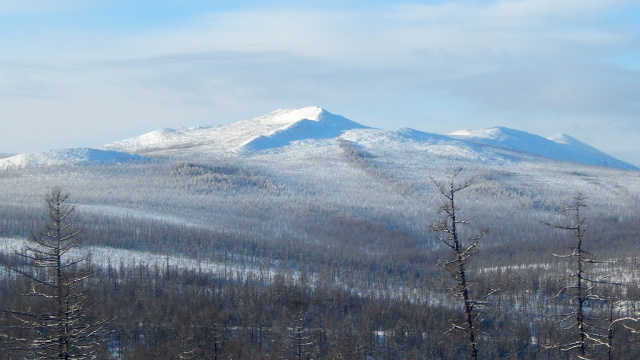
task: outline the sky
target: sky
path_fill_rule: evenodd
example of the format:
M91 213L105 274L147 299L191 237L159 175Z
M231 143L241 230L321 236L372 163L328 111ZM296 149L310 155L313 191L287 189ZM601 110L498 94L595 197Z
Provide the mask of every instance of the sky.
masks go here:
M640 166L640 3L636 0L536 0L341 1L141 0L0 0L0 153L21 153L73 147L95 147L159 129L228 124L260 116L277 109L317 106L365 125L387 129L409 127L423 131L444 134L460 130L504 126L544 136L566 133L624 161Z

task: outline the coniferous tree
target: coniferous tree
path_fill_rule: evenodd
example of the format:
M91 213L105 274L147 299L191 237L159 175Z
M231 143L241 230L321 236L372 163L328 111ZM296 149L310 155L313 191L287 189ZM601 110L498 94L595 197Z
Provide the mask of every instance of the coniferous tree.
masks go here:
M25 299L25 308L8 310L32 335L27 338L15 339L18 345L13 349L25 352L29 358L42 359L84 359L95 358L100 348L103 323L90 320L90 312L92 308L92 294L87 288L88 280L92 273L88 260L88 254L79 250L81 239L81 229L75 226L74 217L75 206L69 203L69 194L55 187L46 197L47 213L47 221L42 231L31 236L29 243L24 251L17 253L17 257L21 260L21 265L11 269L29 280L31 289L23 295Z

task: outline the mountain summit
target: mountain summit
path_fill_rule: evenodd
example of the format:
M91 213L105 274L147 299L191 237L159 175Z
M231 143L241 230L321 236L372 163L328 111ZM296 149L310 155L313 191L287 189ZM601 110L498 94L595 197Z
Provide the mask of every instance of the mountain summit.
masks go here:
M257 151L285 146L294 141L332 138L339 136L346 130L362 128L366 127L318 107L307 107L299 109L279 109L268 114L249 120L242 121L226 126L195 127L176 130L172 129L162 129L140 136L108 144L103 149L141 153L163 151L170 151L189 148L200 151L229 152L238 152Z
M373 129L329 112L319 107L312 106L298 109L279 109L262 116L229 125L175 129L162 129L137 137L105 145L104 149L141 154L181 154L189 156L197 154L227 153L248 155L267 150L284 150L293 144L314 143L316 149L320 141L340 137L370 152L383 151L392 152L404 157L408 151L417 156L435 157L439 159L503 163L536 158L575 162L584 164L639 171L637 167L614 158L568 135L559 135L548 138L518 130L502 127L477 130L462 130L446 135L426 133L413 129L387 130ZM297 148L303 152L315 147Z
M248 151L258 151L262 150L282 147L290 144L294 141L328 139L338 137L348 130L359 129L365 129L366 127L341 116L330 113L325 110L318 107L308 107L296 110L277 110L269 114L262 117L247 121L246 124L252 126L256 124L282 124L283 126L273 131L264 133L243 143L240 147L241 150Z
M139 136L108 144L100 149L70 149L32 154L24 154L0 160L0 167L13 167L68 164L112 164L143 161L142 156L161 156L168 159L173 157L193 159L205 159L215 155L249 156L271 154L277 162L289 162L293 159L325 159L336 154L366 154L372 158L380 155L400 164L410 160L419 164L425 161L433 161L448 164L459 162L473 162L498 165L510 163L527 162L565 161L628 170L640 171L637 167L614 158L568 135L561 134L548 138L518 130L501 127L478 130L462 130L446 135L427 133L408 128L396 130L373 129L329 112L319 107L312 106L299 109L280 109L259 117L222 126L205 126L176 129L164 128Z

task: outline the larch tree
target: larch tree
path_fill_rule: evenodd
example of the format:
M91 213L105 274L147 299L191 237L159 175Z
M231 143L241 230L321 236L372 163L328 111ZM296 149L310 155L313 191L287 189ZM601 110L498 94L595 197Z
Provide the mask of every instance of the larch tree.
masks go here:
M442 219L430 226L430 230L441 234L439 238L444 245L451 250L451 258L439 261L439 265L451 274L455 282L453 289L453 295L462 303L464 319L461 323L452 319L453 324L449 331L462 330L466 336L466 341L468 345L469 357L474 360L478 358L478 332L477 325L480 319L480 309L487 305L486 300L494 291L480 298L474 298L471 292L472 282L469 278L469 272L467 268L468 260L473 254L480 240L487 232L486 230L465 239L461 236L460 227L469 223L469 219L461 218L457 212L457 199L458 193L473 185L473 179L467 179L459 181L458 177L463 170L462 168L456 168L450 175L447 182L441 182L431 179L440 193L446 200L438 209L438 213L444 214Z
M16 254L21 264L12 268L16 272L30 281L30 290L23 295L25 299L25 308L5 310L18 319L25 329L32 333L30 337L17 340L18 345L13 349L25 352L30 359L84 359L95 358L101 346L103 322L89 320L93 304L87 281L92 273L89 263L88 253L81 251L80 246L82 229L77 226L74 218L75 206L69 203L69 194L64 192L59 188L55 188L46 196L47 214L47 221L40 233L32 235L26 248Z
M296 295L291 301L289 311L291 319L287 327L289 332L288 337L290 345L290 357L297 360L303 360L312 359L312 353L314 352L315 342L313 335L308 327L307 320L307 313L309 304L302 293Z
M556 293L556 297L564 300L567 305L567 311L560 316L559 323L564 325L565 330L575 329L574 340L565 343L556 345L563 351L576 353L579 359L590 359L597 347L609 347L611 340L601 328L591 323L596 320L588 312L589 302L608 300L596 292L596 284L619 285L602 276L598 276L591 271L591 267L595 264L601 263L590 252L586 251L584 241L587 228L585 219L583 215L583 210L586 206L586 197L580 193L576 193L571 204L563 207L562 212L570 219L564 224L555 224L545 223L553 228L568 231L572 233L573 240L568 247L569 254L553 254L557 257L567 259L569 263L569 271L565 277L566 284Z

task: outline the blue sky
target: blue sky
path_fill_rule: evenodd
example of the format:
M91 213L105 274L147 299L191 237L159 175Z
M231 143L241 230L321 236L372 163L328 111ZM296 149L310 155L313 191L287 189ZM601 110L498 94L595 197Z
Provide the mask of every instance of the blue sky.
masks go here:
M366 125L390 129L410 127L429 132L448 133L456 130L506 126L546 136L565 132L619 158L640 166L640 6L636 0L615 0L389 1L152 1L11 0L0 2L0 153L15 153L67 147L98 146L161 128L224 124L252 118L278 109L316 105Z

